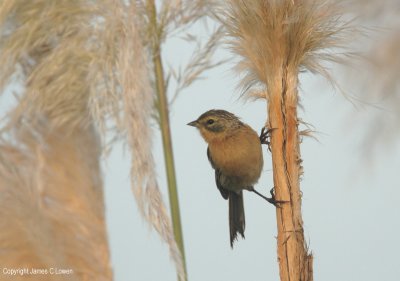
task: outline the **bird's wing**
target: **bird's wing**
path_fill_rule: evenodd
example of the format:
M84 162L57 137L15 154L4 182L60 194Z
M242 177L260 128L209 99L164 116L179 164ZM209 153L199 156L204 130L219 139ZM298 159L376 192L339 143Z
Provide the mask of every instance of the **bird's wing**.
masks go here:
M212 158L211 159L211 155L209 147L207 147L207 156L210 163L213 168L215 169L215 165Z
M217 187L219 190L221 194L224 199L228 199L229 195L229 191L224 188L221 183L221 177L224 175L222 175L220 170L216 168L211 156L211 154L209 148L207 148L207 155L212 167L215 169L215 179Z

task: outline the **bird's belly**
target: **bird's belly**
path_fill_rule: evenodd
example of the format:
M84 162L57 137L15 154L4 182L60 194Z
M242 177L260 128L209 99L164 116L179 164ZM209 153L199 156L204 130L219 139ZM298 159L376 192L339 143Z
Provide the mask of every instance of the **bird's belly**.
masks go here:
M211 152L213 160L223 176L221 183L226 189L237 190L245 189L250 186L253 186L258 180L261 174L263 163L261 147L233 147L228 145L219 147L219 151L215 153Z

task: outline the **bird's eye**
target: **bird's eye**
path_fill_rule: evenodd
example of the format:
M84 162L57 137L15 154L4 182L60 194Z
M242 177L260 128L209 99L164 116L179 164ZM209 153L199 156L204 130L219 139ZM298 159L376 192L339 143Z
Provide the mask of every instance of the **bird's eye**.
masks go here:
M207 122L208 125L210 125L214 123L215 121L212 119L208 119Z

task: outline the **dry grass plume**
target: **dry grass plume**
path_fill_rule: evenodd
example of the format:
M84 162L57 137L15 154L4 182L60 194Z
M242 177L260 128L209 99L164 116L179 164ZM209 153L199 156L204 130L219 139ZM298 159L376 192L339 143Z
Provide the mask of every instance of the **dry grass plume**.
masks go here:
M36 266L64 265L74 267L75 277L81 280L112 280L104 217L104 206L101 175L99 167L99 158L105 146L106 133L111 133L111 139L121 139L127 143L132 153L132 187L141 213L168 244L179 272L183 274L179 253L174 240L170 223L156 180L151 150L151 133L149 121L152 115L153 98L149 91L146 54L143 49L134 18L136 14L135 2L114 0L89 1L83 0L72 1L68 0L52 1L39 0L35 1L0 1L0 92L4 92L9 85L18 84L23 90L17 95L18 103L8 115L2 133L2 145L0 154L1 188L7 202L3 200L0 209L5 231L0 235L1 247L11 251L3 251L0 260L2 264L19 264L23 261Z

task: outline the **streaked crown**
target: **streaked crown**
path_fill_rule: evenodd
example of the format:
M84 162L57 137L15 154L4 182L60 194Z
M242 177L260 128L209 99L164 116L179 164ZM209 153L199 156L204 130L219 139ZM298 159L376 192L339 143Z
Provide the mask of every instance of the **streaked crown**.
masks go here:
M218 109L214 109L208 111L204 113L196 120L188 123L188 125L196 127L201 131L206 130L210 132L218 133L223 132L229 130L235 129L243 125L243 124L237 116L227 111Z

